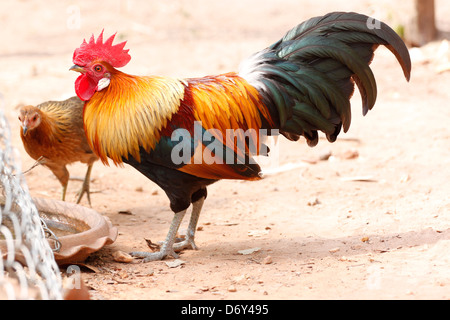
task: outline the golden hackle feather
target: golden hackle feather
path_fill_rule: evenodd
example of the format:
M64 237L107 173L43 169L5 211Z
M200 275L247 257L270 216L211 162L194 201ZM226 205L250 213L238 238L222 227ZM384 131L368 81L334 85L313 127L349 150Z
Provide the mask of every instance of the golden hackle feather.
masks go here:
M184 87L181 81L176 79L156 77L135 77L115 70L114 74L108 87L96 93L86 105L84 112L84 120L86 133L92 148L104 164L108 164L108 157L117 165L122 163L122 157L128 158L131 154L136 160L140 161L139 150L141 146L148 152L153 148L160 138L159 132L167 123L178 109L184 93Z

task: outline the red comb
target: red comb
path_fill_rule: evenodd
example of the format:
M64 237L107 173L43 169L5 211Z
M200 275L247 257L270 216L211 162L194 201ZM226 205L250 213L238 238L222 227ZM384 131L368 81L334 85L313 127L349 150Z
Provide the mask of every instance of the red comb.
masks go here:
M99 59L108 63L112 66L117 68L125 66L130 61L131 57L128 53L129 49L125 50L123 49L127 41L125 41L115 45L112 45L116 33L111 36L103 43L103 29L96 41L95 40L94 35L92 35L89 41L84 40L80 47L75 50L73 56L73 62L78 65L84 66L93 61Z

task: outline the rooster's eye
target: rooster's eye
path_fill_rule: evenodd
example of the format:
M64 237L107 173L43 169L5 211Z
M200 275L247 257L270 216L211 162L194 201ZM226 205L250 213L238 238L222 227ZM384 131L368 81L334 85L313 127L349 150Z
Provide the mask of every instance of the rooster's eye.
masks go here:
M101 72L103 69L101 65L96 65L94 68L95 71L97 72Z

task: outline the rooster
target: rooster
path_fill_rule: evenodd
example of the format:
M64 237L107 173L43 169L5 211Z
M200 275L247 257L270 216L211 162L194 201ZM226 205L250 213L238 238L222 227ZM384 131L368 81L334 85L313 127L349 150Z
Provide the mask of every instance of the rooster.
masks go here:
M67 169L66 165L79 161L88 165L87 171L81 188L78 193L78 197L76 203L80 203L85 192L90 206L91 205L90 194L90 177L93 165L98 158L90 148L85 135L82 118L84 102L75 96L63 101L48 101L35 106L25 106L20 108L18 117L21 124L20 134L25 150L31 157L50 169L62 185L62 200L65 200L66 192L70 175Z
M264 136L281 134L293 142L304 136L309 146L315 146L318 141L318 131L322 131L330 142L334 142L342 128L345 133L349 128L351 119L350 100L356 83L361 93L364 115L374 106L377 90L374 76L369 66L377 46L384 45L395 55L408 81L410 76L411 63L408 51L404 43L390 27L381 22L373 26L369 17L355 13L336 12L308 20L293 28L280 40L243 61L239 72L196 78L182 79L154 76L133 76L117 70L130 62L129 49L124 49L126 42L113 45L115 34L103 42L103 30L97 39L93 36L74 51L73 58L74 65L69 69L81 73L75 81L75 90L78 97L86 102L83 117L88 143L104 164L109 164L109 158L116 165L129 164L163 189L168 197L174 216L166 238L158 252L132 252L133 256L152 261L177 256L176 252L189 248L196 249L194 237L201 209L207 194L207 186L221 179L261 180L261 169L254 159L254 155L267 155L268 149L264 144ZM187 210L192 203L192 211L186 237L183 241L175 243L176 233Z

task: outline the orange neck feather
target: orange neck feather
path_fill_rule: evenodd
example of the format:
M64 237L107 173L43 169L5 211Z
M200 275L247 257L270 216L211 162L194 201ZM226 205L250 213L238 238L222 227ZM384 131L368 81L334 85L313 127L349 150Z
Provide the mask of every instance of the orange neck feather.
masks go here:
M107 156L117 165L122 164L122 158L132 155L136 160L140 161L139 150L141 145L148 153L155 145L159 139L159 131L165 127L173 114L177 112L184 94L184 85L180 80L168 78L154 77L141 77L128 75L114 69L109 86L101 91L95 93L85 105L83 117L87 138L92 148L104 164L108 164Z

